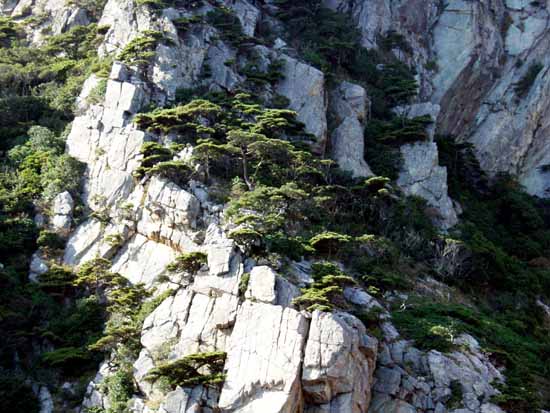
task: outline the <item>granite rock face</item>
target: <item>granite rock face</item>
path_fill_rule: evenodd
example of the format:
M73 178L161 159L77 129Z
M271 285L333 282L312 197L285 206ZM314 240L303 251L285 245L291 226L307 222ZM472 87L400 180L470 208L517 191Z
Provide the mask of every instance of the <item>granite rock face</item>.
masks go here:
M237 315L237 320L227 349L228 359L226 364L227 376L220 398L219 404L221 411L242 412L250 412L265 411L287 413L299 411L303 403L301 391L300 376L301 356L308 328L308 320L295 310L259 303L243 303Z
M342 82L330 95L329 119L332 118L333 128L331 136L331 148L332 156L343 170L350 172L353 177L366 177L374 175L365 160L364 128L367 121L368 112L370 108L370 103L366 91L363 87L347 82Z
M51 225L55 231L64 236L68 235L71 229L72 221L72 215L74 207L74 201L69 192L64 192L57 195L52 202L53 205L52 210Z
M439 165L439 158L437 145L434 141L435 125L427 126L428 141L402 145L401 150L403 162L401 171L397 183L407 194L418 196L426 200L429 206L433 208L435 212L434 221L438 223L441 228L448 229L457 224L458 218L452 201L448 195L447 176L447 169ZM397 107L395 111L398 115L409 118L424 116L429 116L435 124L440 111L440 106L428 102Z
M503 380L503 376L491 363L487 355L482 352L476 340L467 334L456 338L456 343L462 345L465 350L444 354L434 350L426 353L417 349L408 341L386 336L380 349L379 365L376 371L370 413L431 411L440 412L448 411L448 402L458 387L454 394L461 394L453 403L453 412L504 412L491 402L491 397L499 392L494 385Z
M359 320L348 314L329 314L316 311L312 316L311 325L305 351L302 379L305 398L307 403L318 407L308 407L312 411L348 412L357 413L362 412L370 403L370 393L376 362L378 344L377 340L367 335L365 327Z
M363 130L369 121L371 103L363 86L339 80L330 83L323 73L304 61L281 39L251 46L254 57L245 56L214 27L205 23L184 32L178 31L172 20L205 15L213 5L199 2L154 13L130 0L108 0L98 22L106 27L105 39L98 49L101 56L114 56L145 30L161 30L169 41L158 44L150 69L144 74L115 61L102 102L90 103L87 98L100 80L94 74L86 81L76 104L78 109L67 142L67 153L86 164L82 200L89 216L73 229L74 200L67 192L55 198L50 225L68 239L62 263L76 267L98 256L112 260L111 270L156 292L173 291L145 320L141 333L141 352L133 364L133 378L141 391L131 399L131 411L138 413L233 413L329 413L444 412L458 381L462 396L455 413L501 413L490 397L498 393L495 384L504 379L472 336L457 337L460 349L447 354L420 350L401 337L383 303L357 286L344 290L346 312L299 312L292 302L311 281L311 262L290 263L288 271L247 256L228 236L223 205L217 204L204 183L177 184L164 178L137 179L134 173L142 161L141 147L145 142L172 143L173 137L138 131L133 117L150 106L172 105L178 92L191 88L235 92L247 80L241 69L251 60L264 69L280 58L283 78L267 86L266 96L283 95L313 138L316 152L329 155L357 179L373 175L364 158L365 146ZM375 49L380 38L393 30L403 35L411 49L389 51L416 69L419 91L418 99L395 109L399 115L411 118L429 114L435 122L428 129L428 140L402 146L403 166L397 184L408 194L425 198L442 230L457 224L457 211L448 194L446 169L439 165L436 133L451 134L473 143L482 167L492 175L504 170L516 174L532 193L545 196L550 182L546 165L550 163L547 102L549 95L547 10L528 1L404 0L324 0L325 6L350 14L350 24L358 25L364 46ZM194 386L167 390L145 379L151 369L196 353L224 351L226 379L222 386ZM43 40L40 29L51 26L53 34L90 21L85 10L61 0L0 1L0 12L21 21L29 10L46 15L43 25L28 32L35 43ZM275 2L224 0L242 24L244 36L254 37L267 24L277 28L273 13ZM109 399L101 383L115 371L106 359L88 387L82 408L109 408ZM180 254L202 251L208 258L197 274L173 274L167 268ZM379 312L381 339L375 339L352 313ZM538 60L544 65L525 94L519 97L514 86ZM44 256L37 252L31 261L30 278L35 281L49 268ZM42 409L49 409L51 397L43 396ZM502 30L506 12L510 15L509 28ZM177 159L190 160L191 149Z
M284 62L284 78L277 86L277 92L289 99L290 103L289 108L297 112L297 118L305 124L307 131L311 133L316 137L317 141L315 145L317 152L323 153L326 147L327 133L327 122L326 117L327 99L325 87L325 79L323 73L317 69L289 56L284 55L281 57Z
M439 166L437 146L435 142L419 142L401 147L401 152L403 159L403 166L397 183L407 194L419 196L427 200L428 205L435 209L435 220L439 222L442 228L447 229L455 225L458 221L452 200L449 198L447 190L447 173L446 168Z

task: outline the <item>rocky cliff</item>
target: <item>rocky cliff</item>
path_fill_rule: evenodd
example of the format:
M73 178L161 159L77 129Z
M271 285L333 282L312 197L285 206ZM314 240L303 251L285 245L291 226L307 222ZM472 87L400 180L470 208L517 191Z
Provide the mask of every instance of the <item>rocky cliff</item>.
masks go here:
M66 144L66 153L86 165L80 193L84 215L76 225L75 198L67 191L56 196L48 216L39 223L67 240L63 254L53 260L75 270L96 259L109 260L109 273L118 274L161 299L140 326L138 356L131 360L130 375L134 386L124 408L136 413L233 412L355 412L503 413L496 401L506 380L506 370L473 335L461 331L451 338L453 349L445 351L420 345L398 329L391 313L407 310L411 293L387 292L383 294L365 284L341 285L342 298L332 310L297 305L304 292L318 281L313 258L272 260L254 252L254 244L234 236L243 224L228 218L227 204L219 198L219 189L196 159L195 144L179 140L185 132L143 126L142 119L154 108L180 107L183 91L230 94L253 90L263 102L283 101L296 115L313 155L332 159L353 178L364 180L376 175L366 160L371 147L363 135L377 103L364 83L319 69L285 36L284 1L156 1L110 0L103 2L52 0L0 1L1 12L19 22L34 18L26 28L28 40L38 47L49 37L95 21L103 34L97 56L111 61L107 78L92 74L83 84ZM514 0L357 0L349 1L325 0L322 5L345 16L350 27L359 29L364 50L382 49L413 70L419 93L390 108L403 119L428 118L425 139L397 146L402 160L395 183L397 194L420 196L433 211L433 220L443 234L457 224L463 207L449 197L447 169L440 162L435 135L454 136L458 142L469 143L481 167L490 177L505 172L515 175L530 193L544 198L550 185L550 135L547 128L549 15L546 2ZM87 385L83 402L74 412L123 412L109 387L121 369L114 351L107 353L95 377ZM185 163L197 172L189 179L175 179L169 174L142 173L148 142L171 150L168 161ZM183 374L191 367L200 378L215 374L214 364L222 364L223 380L164 382L168 366ZM43 383L34 387L41 399L41 412L62 411L63 395ZM433 279L427 270L428 276L412 291L431 298L461 293ZM42 248L34 254L29 275L35 282L52 269L48 254ZM242 30L238 41L226 30L234 21L208 18L218 11L237 18ZM205 258L191 271L173 264L189 254ZM215 128L207 113L202 113L191 127ZM146 62L121 58L131 49L135 55L147 50ZM449 246L441 259L458 253ZM346 265L329 255L343 272ZM361 254L377 256L369 248ZM163 39L150 40L159 32ZM435 331L434 337L449 334Z

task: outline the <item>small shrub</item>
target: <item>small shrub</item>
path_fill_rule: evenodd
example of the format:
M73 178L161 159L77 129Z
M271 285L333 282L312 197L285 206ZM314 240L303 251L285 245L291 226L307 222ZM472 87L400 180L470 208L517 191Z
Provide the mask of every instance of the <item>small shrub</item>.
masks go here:
M249 250L256 246L260 245L262 241L262 234L255 230L251 228L241 227L236 229L229 232L228 238L232 239L238 244Z
M293 304L299 308L309 311L313 311L317 310L327 312L332 311L334 307L342 305L345 301L343 294L343 287L355 285L355 281L352 277L347 276L337 267L333 263L321 262L312 265L314 282L308 287L302 290L302 295L293 300Z
M159 43L164 39L164 35L160 32L151 30L146 30L127 44L118 56L118 60L126 64L138 66L139 68L144 69L147 67L155 55L155 51Z
M121 366L116 372L109 376L107 376L101 386L103 391L107 396L109 403L109 408L106 413L126 413L128 410L128 403L134 393L135 390L131 366Z
M463 406L463 392L461 383L457 380L453 380L450 384L451 394L450 398L447 402L446 405L448 409L457 409Z
M61 290L63 291L68 288L72 287L75 277L74 273L71 271L70 267L66 267L55 264L51 264L48 271L40 276L39 280L40 280L39 284L41 288L57 290Z
M106 79L101 79L97 85L91 90L86 100L88 104L89 104L93 105L102 103L105 97L107 89L107 83L108 83Z
M226 356L226 352L213 352L209 353L199 353L190 355L176 361L161 365L151 370L146 377L146 381L155 382L163 377L172 388L177 386L188 387L199 385L220 385L225 379L225 375L223 372Z
M178 256L175 261L166 268L171 272L185 272L191 274L196 274L207 262L207 255L202 252L191 252Z
M60 250L64 249L65 245L65 241L57 233L50 231L46 230L42 230L37 240L37 244L41 247L50 249L55 250Z
M67 347L65 348L61 348L42 354L42 361L48 366L54 368L60 368L66 372L77 371L80 365L89 363L92 355L84 348Z
M244 298L247 288L248 290L248 286L250 279L250 273L244 273L241 277L241 278L239 282L239 287L238 289L239 293L239 297Z
M350 236L333 232L323 232L311 238L309 242L311 246L318 252L326 254L329 256L336 252L344 245L352 241L352 239Z
M240 48L247 38L243 33L241 22L233 13L230 9L223 7L219 7L210 11L206 16L206 21L220 31L222 39L227 41L235 47Z

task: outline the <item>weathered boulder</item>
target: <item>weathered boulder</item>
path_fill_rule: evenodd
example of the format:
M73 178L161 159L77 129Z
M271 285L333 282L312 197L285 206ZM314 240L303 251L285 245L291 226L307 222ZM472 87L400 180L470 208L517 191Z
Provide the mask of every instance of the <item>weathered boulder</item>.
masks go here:
M53 199L51 214L51 224L54 230L61 235L66 236L69 234L72 223L72 214L74 206L74 202L72 197L69 192L66 191L59 194Z
M331 139L332 157L337 161L340 168L346 171L351 172L353 177L363 177L372 176L373 174L364 158L365 149L364 134L364 128L367 115L367 111L370 104L365 89L358 85L347 82L342 82L330 93L329 118L332 128Z
M404 192L410 195L415 195L425 199L430 207L432 207L437 212L433 218L443 229L447 229L455 225L458 221L457 215L452 202L448 194L447 179L447 171L445 167L439 166L439 162L437 146L435 142L418 142L413 144L408 144L401 147L401 152L403 159L403 165L397 183Z
M293 309L246 301L239 309L236 323L227 347L226 378L219 401L219 406L222 412L249 413L257 412L274 413L293 413L299 411L302 404L300 377L301 355L307 334L308 322L305 317Z
M141 342L143 346L150 351L154 350L173 339L177 338L188 316L193 296L193 292L189 290L180 289L176 294L165 299L145 320L143 324L141 336Z
M99 50L101 57L111 53L117 53L121 50L142 31L154 29L149 13L138 13L136 3L123 0L108 0L104 8L102 16L98 23L101 26L108 27L109 29Z
M310 329L305 350L302 378L303 391L307 405L327 405L327 411L334 412L347 412L356 413L365 412L370 402L372 382L377 352L377 340L367 335L366 330L362 323L353 316L343 313L326 313L315 311L312 316Z
M297 119L304 123L307 131L315 136L317 140L313 149L320 153L324 153L327 136L326 103L325 80L323 73L317 69L287 55L282 55L281 58L284 63L284 79L279 82L276 88L276 92L286 97L290 100L289 108L297 112Z
M360 288L352 287L346 287L344 290L344 296L349 302L368 310L375 308L382 309L382 307L375 298Z
M28 17L32 14L33 16L40 17L36 22L27 29L31 41L35 43L42 43L45 39L47 34L59 34L64 32L77 25L85 25L90 24L90 17L84 8L68 5L64 0L21 0L17 2L8 1L4 3L0 3L0 7L7 13L17 19Z
M166 269L167 265L174 261L176 253L173 249L163 244L150 240L139 234L137 234L129 240L118 254L114 257L113 262L112 271L121 274L135 284L139 283L143 283L149 286L156 281L157 277L163 273Z
M433 410L442 413L450 410L448 403L453 395L454 412L501 412L499 407L491 403L491 398L499 392L494 385L502 380L502 375L491 363L487 355L483 353L477 341L469 335L462 335L455 338L455 345L461 349L445 354L435 351L424 352L416 349L411 341L401 340L393 334L386 334L379 353L379 364L375 372L375 384L373 390L373 398L369 413L410 412Z
M99 250L99 246L98 242L102 239L102 225L100 221L94 219L90 219L81 224L73 233L69 239L65 248L64 257L64 263L68 265L78 265L97 256Z
M231 334L231 328L235 322L239 300L237 296L230 294L221 294L213 296L209 296L199 293L193 295L193 297L186 322L182 327L178 342L170 356L172 358L180 358L191 354L198 353L216 351L224 351L227 347L227 343Z
M245 295L246 299L251 299L255 301L271 304L275 304L277 300L276 288L275 288L277 276L275 272L270 267L264 266L257 266L259 267L254 267L250 273L249 283Z
M230 0L230 6L240 21L243 29L243 33L247 36L253 36L255 32L256 26L260 17L260 11L246 0Z
M40 405L40 409L39 413L53 413L54 411L54 404L52 396L47 386L41 386L39 391L38 394L38 398Z
M550 72L547 67L542 68L522 98L518 98L514 85L521 80L534 62L526 63L520 68L511 68L493 89L479 111L476 120L476 127L466 139L474 145L476 155L482 168L492 176L500 172L509 172L518 176L520 181L530 193L542 197L547 197L550 186L550 175L546 167L550 162L550 153L548 149L550 124L548 120L549 108L545 103L550 95Z
M29 280L32 282L38 282L40 275L46 273L49 269L47 262L43 258L39 251L32 255L31 260L29 271Z
M207 230L204 244L207 246L208 267L211 275L217 276L227 274L231 269L236 247L234 241L228 238L220 227L215 224L211 224Z
M152 177L148 184L142 215L137 227L138 232L150 238L166 244L183 251L196 248L192 231L196 226L196 222L200 212L200 204L196 197L168 180L156 177Z

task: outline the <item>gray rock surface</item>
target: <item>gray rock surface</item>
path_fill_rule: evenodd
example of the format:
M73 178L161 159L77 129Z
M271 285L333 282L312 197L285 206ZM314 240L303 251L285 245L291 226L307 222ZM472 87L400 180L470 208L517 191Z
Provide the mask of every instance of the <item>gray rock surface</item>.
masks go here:
M435 209L434 219L442 228L447 229L455 225L458 220L452 201L448 196L447 179L447 173L446 168L439 166L439 162L437 146L435 142L419 142L412 144L408 144L401 147L401 152L403 159L403 164L397 184L403 189L406 194L418 196L425 199L430 207Z
M40 253L41 252L37 252L32 255L31 260L29 271L29 280L32 282L38 282L41 275L45 273L49 270L49 266Z
M329 110L331 123L333 128L331 135L332 156L343 170L351 172L353 177L365 177L372 176L373 174L364 158L365 151L364 132L365 123L367 120L368 112L370 105L365 89L358 85L347 82L341 82L330 94L330 101Z
M327 123L326 116L327 100L325 88L325 79L323 73L315 68L286 55L282 55L281 58L284 62L284 79L279 82L276 89L278 93L286 97L290 100L290 108L298 113L297 119L304 123L307 131L315 136L317 141L314 148L320 153L324 152L327 138Z
M266 266L257 266L259 267L254 267L250 273L249 283L245 295L246 298L255 301L271 304L275 304L277 300L276 287L276 283L277 275L272 269Z
M302 401L300 379L301 354L307 334L308 322L304 316L292 309L260 303L245 302L239 309L236 323L227 348L228 355L226 365L227 375L218 404L223 411L240 412L268 412L291 413L299 411Z
M480 413L488 411L501 412L499 407L491 403L491 397L499 392L494 385L503 380L503 376L491 363L474 338L465 334L455 338L455 344L463 349L446 354L435 351L423 352L415 348L411 342L397 339L394 335L385 335L379 354L379 364L376 370L372 401L369 412L374 413L399 412L414 412L433 409L437 412L449 411L446 406L452 395L451 387L460 385L461 397L454 403L460 407L452 412L473 412Z
M58 194L53 200L52 205L53 203L51 214L51 224L54 230L60 234L60 235L67 236L71 230L72 220L72 214L74 207L74 202L70 193L65 191L65 192Z
M367 335L364 325L352 316L347 314L332 314L315 311L312 316L311 325L305 350L302 378L303 389L307 404L321 405L331 412L342 412L359 413L365 411L365 406L369 406L371 394L371 385L376 361L377 347L377 340Z

